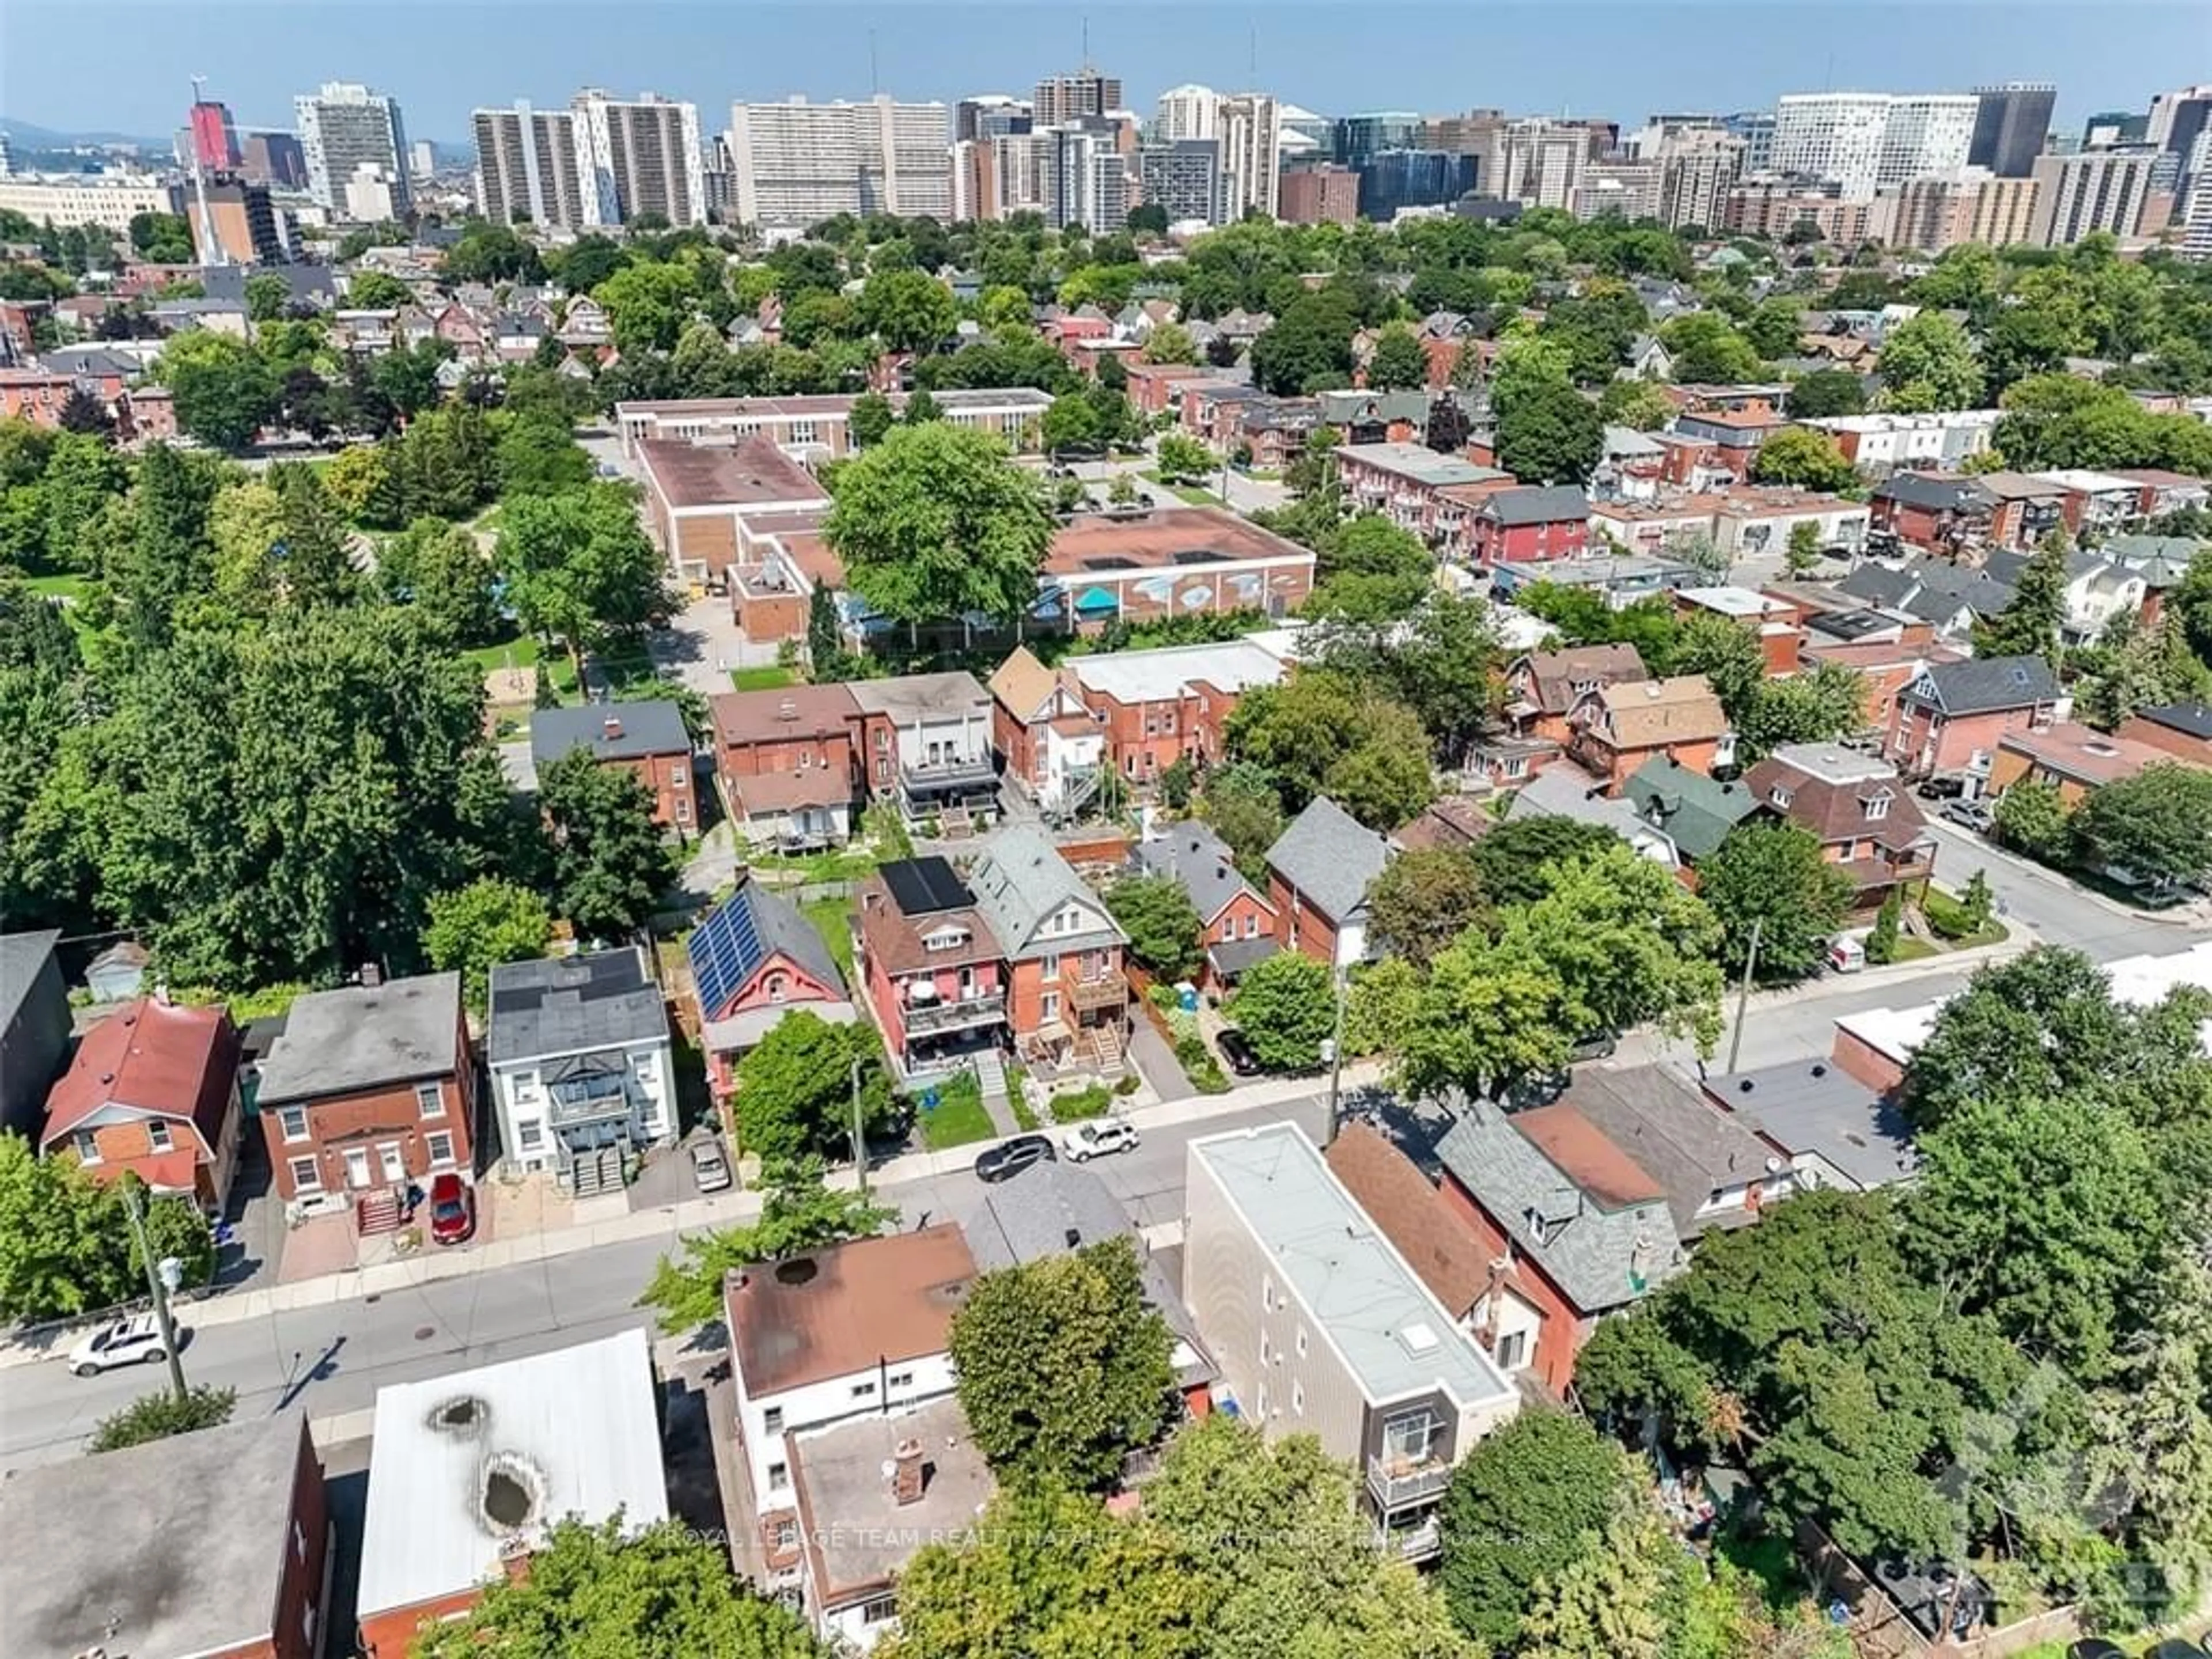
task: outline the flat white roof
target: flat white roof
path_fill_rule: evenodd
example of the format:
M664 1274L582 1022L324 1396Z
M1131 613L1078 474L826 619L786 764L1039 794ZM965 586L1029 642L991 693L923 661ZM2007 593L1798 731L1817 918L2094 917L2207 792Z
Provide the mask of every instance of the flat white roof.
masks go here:
M357 1612L361 1617L429 1601L489 1581L501 1571L502 1549L518 1539L533 1547L552 1523L571 1516L596 1525L622 1512L625 1526L641 1529L667 1518L666 1489L647 1341L641 1328L596 1341L422 1381L385 1387L377 1393Z
M1725 615L1741 617L1763 617L1788 609L1784 604L1740 585L1724 584L1686 587L1676 590L1678 599Z
M1072 658L1069 661L1084 687L1103 692L1124 703L1163 701L1176 697L1185 686L1200 680L1223 691L1240 692L1254 685L1273 685L1283 678L1285 664L1276 653L1248 640Z
M1803 424L1830 431L1869 434L1936 428L1948 425L1995 423L2003 411L1995 409L1926 412L1911 414L1882 413L1818 418L1805 421Z
M2189 987L2212 991L2212 941L2203 941L2184 951L2161 955L2142 955L2103 964L2115 1000L2140 1008L2155 1004L2178 988ZM1837 1017L1836 1026L1900 1063L1908 1060L1929 1033L1945 999L1905 1008L1880 1008ZM2212 1054L2212 1018L2201 1027L2201 1043Z
M2058 469L2038 472L2029 476L2062 485L2066 488L2094 494L2140 490L2141 485L2135 481L2087 469Z
M1462 1406L1514 1396L1516 1388L1466 1334L1327 1164L1317 1147L1297 1125L1279 1122L1206 1137L1189 1142L1189 1153L1207 1166L1251 1234L1276 1265L1291 1291L1358 1379L1370 1403L1382 1403L1431 1388L1441 1388Z

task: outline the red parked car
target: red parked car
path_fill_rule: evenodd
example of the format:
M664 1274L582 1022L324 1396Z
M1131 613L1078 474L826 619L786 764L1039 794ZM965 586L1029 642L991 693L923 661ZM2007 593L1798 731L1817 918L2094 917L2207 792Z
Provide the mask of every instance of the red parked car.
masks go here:
M452 1244L465 1242L472 1236L477 1221L473 1191L458 1175L451 1172L435 1176L429 1192L430 1231L432 1238L440 1244Z

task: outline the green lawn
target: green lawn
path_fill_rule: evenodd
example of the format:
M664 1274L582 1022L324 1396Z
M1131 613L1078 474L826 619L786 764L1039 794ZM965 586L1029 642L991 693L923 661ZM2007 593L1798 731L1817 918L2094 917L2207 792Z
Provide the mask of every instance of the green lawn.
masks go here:
M60 599L74 603L85 596L91 586L90 579L76 573L31 577L27 585L33 592L46 597Z
M1139 476L1148 482L1168 490L1189 505L1199 506L1220 506L1219 496L1214 490L1170 482L1162 477L1156 470L1143 471Z
M854 969L850 927L851 906L848 899L831 897L812 901L802 906L802 913L824 939L849 988L853 987Z
M784 884L860 880L874 872L878 862L873 854L854 845L791 857L764 854L754 854L748 860L754 870L763 875L776 878Z
M732 670L731 678L736 690L742 691L778 690L798 684L797 675L780 665Z
M535 635L525 634L506 641L466 650L462 653L484 673L509 667L524 668L533 666L540 659L540 645Z
M921 1139L929 1150L941 1150L995 1138L996 1131L982 1105L979 1084L972 1072L964 1072L936 1086L939 1103L933 1110L923 1111L916 1097L916 1121Z
M1050 1108L1056 1122L1069 1123L1104 1116L1110 1108L1113 1097L1110 1089L1103 1083L1095 1083L1082 1089L1054 1096L1050 1102Z

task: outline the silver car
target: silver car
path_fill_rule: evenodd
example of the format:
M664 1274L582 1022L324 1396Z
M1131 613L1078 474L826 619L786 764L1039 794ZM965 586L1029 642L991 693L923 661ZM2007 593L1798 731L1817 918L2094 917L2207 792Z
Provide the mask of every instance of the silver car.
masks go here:
M733 1177L720 1145L710 1140L692 1144L689 1152L696 1186L702 1194L711 1194L728 1189L732 1184Z

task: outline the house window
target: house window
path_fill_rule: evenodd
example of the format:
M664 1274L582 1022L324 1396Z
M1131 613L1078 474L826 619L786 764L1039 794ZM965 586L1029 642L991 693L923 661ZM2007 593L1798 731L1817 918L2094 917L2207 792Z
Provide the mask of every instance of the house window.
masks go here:
M1302 1416L1304 1409L1304 1396L1302 1382L1293 1380L1291 1402L1294 1413Z
M768 1483L771 1491L781 1491L787 1488L789 1483L787 1464L781 1462L769 1463L768 1469Z
M1223 942L1231 942L1236 938L1237 926L1236 918L1232 915L1224 917L1220 929L1220 938Z
M445 1105L441 1086L437 1082L418 1084L416 1087L416 1096L419 1116L428 1119L442 1117L445 1114Z
M680 823L689 823L691 817L688 799L679 798L673 802L673 816L676 821Z
M1042 957L1040 973L1042 980L1048 983L1055 982L1060 979L1061 963L1060 955L1055 952L1047 954Z
M864 1604L861 1610L861 1619L864 1625L873 1626L893 1620L896 1616L897 1604L896 1596L884 1596L873 1599Z
M301 1142L309 1139L307 1115L304 1107L289 1106L280 1109L278 1115L282 1139L287 1142Z
M154 1120L147 1124L150 1149L155 1152L167 1152L173 1149L173 1139L170 1126L166 1121Z
M1295 1336L1295 1347L1297 1354L1302 1358L1306 1355L1308 1346L1308 1338L1306 1329L1302 1325L1297 1328Z
M1255 913L1247 915L1244 923L1244 938L1249 940L1259 937L1261 927L1261 917Z
M890 1375L889 1381L890 1386L894 1389L910 1388L914 1384L915 1374L911 1370Z
M517 1150L525 1152L536 1152L542 1147L544 1137L544 1123L535 1119L519 1121L516 1126L518 1146Z
M450 1166L454 1161L453 1139L449 1132L435 1132L426 1136L426 1147L432 1167Z
M1869 798L1863 802L1864 816L1869 820L1886 819L1893 798L1885 791Z
M1262 1295L1263 1311L1273 1311L1275 1306L1275 1296L1271 1278L1263 1277Z
M1273 1356L1271 1341L1264 1328L1260 1334L1259 1349L1260 1364L1264 1366L1270 1363Z
M81 1163L89 1164L100 1163L101 1159L95 1134L91 1130L78 1130L72 1135L71 1143Z
M766 984L767 992L772 1002L781 1003L787 995L788 984L787 976L781 974L769 975Z
M1386 1421L1384 1443L1386 1458L1413 1465L1425 1462L1431 1456L1437 1431L1437 1422L1433 1413L1425 1408Z
M319 1191L321 1188L319 1161L313 1156L291 1158L289 1163L292 1184L295 1192L305 1193Z
M305 1533L295 1517L292 1526L294 1547L296 1559L304 1564L307 1553Z
M763 1413L763 1431L764 1435L779 1435L783 1431L785 1417L783 1408L779 1407L765 1408Z
M851 1397L857 1400L872 1397L877 1394L877 1384L873 1380L853 1385L850 1391Z
M1498 1340L1494 1352L1496 1362L1501 1370L1510 1371L1520 1369L1526 1360L1527 1334L1522 1330L1503 1334Z
M1050 1023L1060 1018L1060 999L1057 992L1044 993L1041 1000L1040 1011L1041 1022Z

